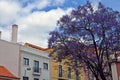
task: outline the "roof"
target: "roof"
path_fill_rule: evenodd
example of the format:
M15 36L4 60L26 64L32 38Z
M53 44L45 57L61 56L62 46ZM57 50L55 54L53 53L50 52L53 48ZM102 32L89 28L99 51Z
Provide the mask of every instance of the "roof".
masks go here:
M45 49L35 45L29 43L25 43L25 46L31 47L36 49L44 51Z
M18 78L10 72L10 71L3 66L0 66L0 77L4 77L11 78Z
M42 48L36 45L31 44L29 43L25 43L25 46L31 47L36 49L48 52L52 51L51 50L50 48Z

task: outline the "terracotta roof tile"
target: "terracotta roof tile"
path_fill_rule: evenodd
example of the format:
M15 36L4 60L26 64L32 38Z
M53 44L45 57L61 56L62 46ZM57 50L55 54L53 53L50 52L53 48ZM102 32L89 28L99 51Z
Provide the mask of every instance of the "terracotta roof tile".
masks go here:
M25 43L25 46L31 47L39 50L46 51L50 49L48 48L42 48L36 45L28 43Z
M8 68L7 70L4 66L0 66L0 76L8 77L13 78L18 78L14 75L9 71L8 72Z
M25 43L25 46L31 47L36 49L44 51L44 50L45 49L40 47L29 43Z
M48 48L42 48L36 45L28 43L25 43L25 47L26 46L36 49L48 52L51 52L52 49Z

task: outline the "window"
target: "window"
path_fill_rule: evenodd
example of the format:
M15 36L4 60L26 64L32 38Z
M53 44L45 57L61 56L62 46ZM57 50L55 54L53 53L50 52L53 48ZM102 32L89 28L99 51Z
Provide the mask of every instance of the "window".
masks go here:
M29 78L27 77L23 77L23 80L29 80Z
M37 72L38 74L39 70L39 61L34 60L34 72Z
M67 69L67 74L68 78L71 78L71 68L69 66Z
M29 65L29 59L28 58L24 58L24 65Z
M62 77L62 66L60 65L58 65L58 76L61 77Z
M77 69L75 72L75 77L76 79L74 80L79 80L79 73Z
M48 63L43 63L43 68L47 70L48 70Z
M34 78L34 80L40 80L38 78Z

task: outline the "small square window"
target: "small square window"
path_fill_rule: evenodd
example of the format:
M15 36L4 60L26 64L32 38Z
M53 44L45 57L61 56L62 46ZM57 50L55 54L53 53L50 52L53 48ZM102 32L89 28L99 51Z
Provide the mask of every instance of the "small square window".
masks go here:
M23 77L23 80L29 80L29 78L27 77Z
M24 58L24 65L29 65L29 59L28 58Z
M43 63L43 68L47 70L48 70L48 63Z
M38 78L34 78L34 80L40 80Z

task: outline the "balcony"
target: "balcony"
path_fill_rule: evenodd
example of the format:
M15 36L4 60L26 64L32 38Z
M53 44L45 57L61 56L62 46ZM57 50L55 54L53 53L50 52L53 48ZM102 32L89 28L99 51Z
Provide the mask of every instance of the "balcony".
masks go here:
M34 67L33 70L33 75L40 76L41 74L41 68Z

